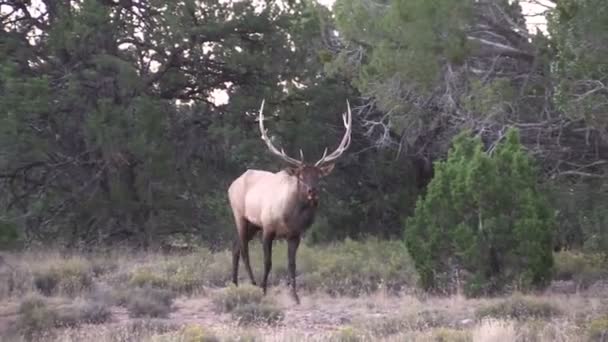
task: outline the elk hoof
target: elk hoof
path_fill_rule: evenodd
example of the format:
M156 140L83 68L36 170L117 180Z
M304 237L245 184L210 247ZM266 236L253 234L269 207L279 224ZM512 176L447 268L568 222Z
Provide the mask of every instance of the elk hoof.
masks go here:
M300 300L297 294L298 293L292 292L292 297L296 304L297 305L301 304L300 303Z

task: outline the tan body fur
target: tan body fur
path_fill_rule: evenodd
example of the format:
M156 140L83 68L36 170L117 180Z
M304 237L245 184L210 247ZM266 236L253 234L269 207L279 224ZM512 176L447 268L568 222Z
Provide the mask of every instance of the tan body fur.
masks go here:
M235 217L244 218L250 223L259 227L263 227L266 234L274 234L275 238L286 238L291 235L287 220L288 215L293 209L296 203L297 179L283 170L276 173L260 170L248 170L231 184L228 191L229 200Z

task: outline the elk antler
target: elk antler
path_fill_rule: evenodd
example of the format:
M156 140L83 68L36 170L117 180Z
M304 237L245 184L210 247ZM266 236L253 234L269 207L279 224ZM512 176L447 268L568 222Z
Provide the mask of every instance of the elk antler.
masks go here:
M343 153L349 146L351 141L352 121L352 116L350 106L347 99L347 114L342 116L343 120L346 130L345 134L340 144L336 150L329 155L327 155L327 148L325 148L323 155L320 160L315 163L315 166L319 166L333 161L340 157Z
M262 135L261 137L264 141L269 149L272 153L278 156L285 161L296 166L302 166L304 158L301 149L300 151L301 161L290 157L285 153L283 149L280 151L274 146L270 140L267 135L267 129L264 128L263 122L264 118L263 114L263 110L265 99L263 99L260 109L259 114L259 127Z

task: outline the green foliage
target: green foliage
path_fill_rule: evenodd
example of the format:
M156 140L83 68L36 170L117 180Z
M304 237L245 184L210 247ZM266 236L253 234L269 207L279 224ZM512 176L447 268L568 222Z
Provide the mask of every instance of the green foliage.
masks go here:
M608 31L608 24L605 19L608 14L608 5L602 0L568 0L559 2L548 18L548 26L556 51L552 67L552 71L558 80L555 93L555 100L560 109L571 117L584 120L591 126L601 130L606 128L608 124L605 112L608 107L606 102L608 95L603 82L608 74L608 63L604 57L607 53Z
M362 93L377 96L381 109L393 109L395 105L402 110L406 103L401 103L387 91L395 79L409 82L414 89L428 92L438 78L442 57L455 61L461 61L469 46L465 38L464 25L469 21L471 14L471 0L455 2L447 0L432 1L416 0L402 0L386 2L379 1L367 2L356 0L338 0L334 6L337 26L346 39L358 42L368 48L369 55L360 70L355 70L354 80L357 87ZM344 51L344 55L338 56L335 67L339 69L349 67L341 61L348 58L348 51Z
M418 200L414 215L406 220L405 241L420 274L422 286L427 289L448 290L450 285L450 274L457 266L470 274L465 280L465 290L471 295L503 290L512 284L524 288L544 284L549 281L553 264L551 239L554 221L544 196L538 189L535 171L531 161L520 145L517 132L511 129L492 154L483 152L481 140L462 134L457 137L446 161L436 163L434 177L428 188L426 195Z
M7 248L14 244L18 239L18 235L17 226L10 222L0 219L0 250Z
M557 218L560 223L556 232L555 245L565 249L576 249L592 254L604 254L608 247L608 211L603 204L608 200L606 185L603 180L592 179L584 181L559 183L554 181L546 185L550 193L553 206L559 209Z
M349 89L337 80L324 78L317 50L322 47L321 24L330 20L330 13L322 6L312 2L281 4L270 1L260 10L251 2L238 3L190 0L168 4L161 2L112 4L91 0L78 3L61 3L37 25L18 8L12 11L24 25L3 25L7 32L0 37L0 204L0 217L16 218L13 224L33 242L55 243L72 248L119 242L152 248L174 235L182 235L191 243L203 242L218 249L228 245L234 238L233 219L226 202L226 190L231 181L248 167L276 168L278 161L267 153L256 126L246 114L258 108L260 99L265 97L279 116L273 131L282 135L287 151L298 145L310 156L321 155L324 147L334 144L342 134L327 124L339 123ZM212 95L224 90L231 100L228 104L213 104ZM14 229L7 230L2 219L0 242ZM27 39L32 34L37 37L34 44ZM350 193L343 192L337 197L351 197ZM3 21L17 19L2 16Z

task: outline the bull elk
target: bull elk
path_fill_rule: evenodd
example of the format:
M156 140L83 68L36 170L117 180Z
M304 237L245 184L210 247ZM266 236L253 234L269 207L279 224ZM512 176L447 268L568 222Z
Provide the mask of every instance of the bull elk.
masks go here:
M288 270L292 296L296 303L300 303L296 290L295 274L296 270L295 258L302 234L310 227L314 220L316 210L319 204L318 185L320 179L330 174L334 167L334 163L350 145L351 140L352 118L350 106L347 100L347 113L342 117L346 132L337 149L328 156L326 148L320 160L313 164L305 163L301 149L299 160L288 156L283 149L279 150L271 142L264 127L263 100L259 112L259 126L261 137L272 154L276 155L289 165L277 173L261 170L249 169L232 182L228 190L229 201L234 217L238 235L233 248L233 283L238 287L238 277L239 257L242 256L243 262L253 285L257 286L250 265L248 246L250 241L257 232L262 231L264 262L264 272L261 286L265 295L266 293L268 276L271 269L271 254L273 239L286 239L288 244Z

